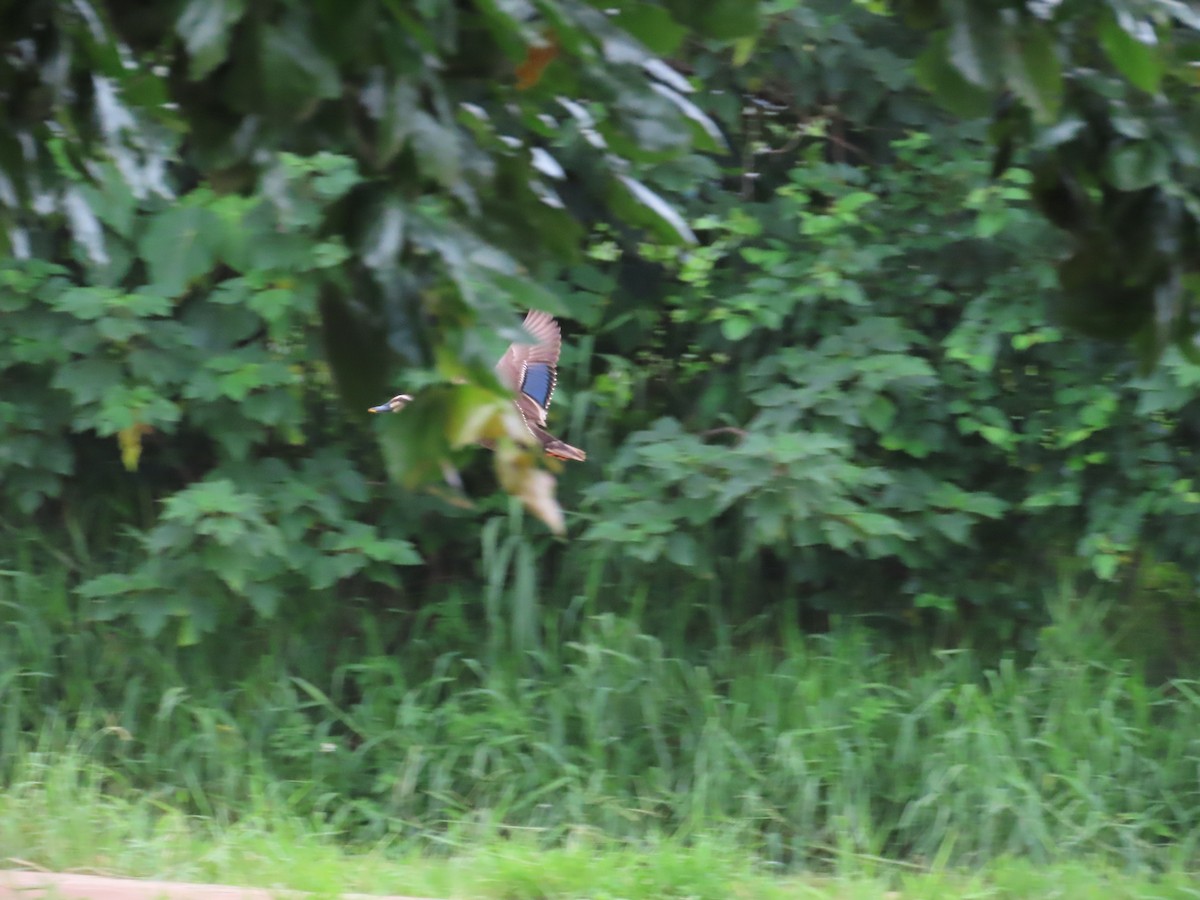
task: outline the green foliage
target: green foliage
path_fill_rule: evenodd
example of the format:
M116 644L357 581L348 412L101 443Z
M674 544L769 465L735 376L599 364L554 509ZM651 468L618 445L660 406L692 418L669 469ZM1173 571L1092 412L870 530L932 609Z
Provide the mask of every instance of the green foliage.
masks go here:
M757 22L754 2L712 4L703 15L644 1L597 5L577 0L403 8L370 0L319 8L294 0L255 4L180 0L133 13L117 4L52 1L10 11L5 20L6 38L22 49L3 58L0 75L13 114L0 144L6 187L0 200L0 238L17 258L62 259L64 224L79 252L132 293L143 287L176 298L195 288L215 266L304 272L308 303L319 299L323 348L344 398L356 409L379 400L379 388L398 363L495 388L485 345L469 338L468 328L511 330L513 308L558 306L535 273L578 254L584 209L652 228L666 240L692 237L668 201L638 179L633 162L677 156L693 145L718 149L720 130L687 96L695 87L649 50L671 51L688 32L727 39L752 34ZM266 197L286 206L279 154L340 157L354 177L339 184L336 201L308 210L305 226L322 241L246 243L266 228L237 229L239 204ZM498 473L506 488L554 525L561 518L550 477L513 453L496 455ZM66 375L67 387L98 377L100 391L114 391L119 374L105 364ZM282 375L216 369L235 393ZM151 201L155 222L128 234L132 207ZM487 399L475 400L478 438L497 426ZM140 426L169 421L175 410L146 406ZM444 467L419 463L411 471L396 463L397 475L428 477ZM251 283L223 299L232 305L267 286ZM451 447L435 442L433 462L449 463ZM177 188L199 182L206 187L176 202ZM127 279L133 247L143 264ZM215 205L204 198L210 188L226 198ZM127 459L136 460L136 440L127 439ZM315 251L309 259L286 264L298 252ZM34 498L48 480L31 484Z
M623 371L633 386L605 399L611 415L635 426L615 454L610 475L586 487L587 538L641 562L672 564L693 578L734 585L746 566L763 565L775 593L734 596L735 618L792 595L834 614L930 609L1004 636L1044 612L1029 596L1071 554L1104 580L1123 579L1136 568L1136 551L1152 548L1196 577L1199 561L1177 536L1194 511L1190 474L1194 365L1172 356L1147 377L1045 324L1046 301L1054 302L1055 240L1030 207L1031 175L1017 168L991 183L969 136L942 130L939 143L919 132L892 143L892 164L869 175L858 167L823 162L818 137L769 197L751 206L732 200L694 221L706 245L684 255L641 249L679 280L660 291L667 312L661 343ZM1144 414L1165 391L1180 403L1151 423Z
M1193 866L1200 823L1192 796L1200 750L1200 692L1186 679L1152 687L1116 659L1090 603L1061 602L1036 654L987 664L969 650L902 655L860 632L807 639L783 619L765 624L756 639L700 649L650 636L632 619L607 615L585 619L564 638L522 655L503 652L492 663L462 654L463 626L449 606L412 624L404 653L380 653L398 623L357 610L328 609L303 633L292 620L231 631L225 641L185 649L149 642L135 632L85 621L42 582L5 578L0 635L0 746L4 780L20 779L23 760L72 748L104 767L111 794L136 799L144 790L171 807L223 821L252 821L263 806L319 824L324 832L440 853L519 831L545 847L571 844L581 833L636 845L660 839L701 840L715 832L758 860L796 867L840 867L862 857L894 857L960 866L1017 855L1038 862L1095 857L1128 867ZM565 628L559 609L535 614L542 629ZM466 631L482 646L487 623Z
M681 201L683 218L658 207L659 224L700 235L700 243L682 252L661 232L595 226L588 260L573 265L560 292L538 289L453 198L380 192L376 170L343 154L259 156L257 189L223 194L204 182L174 199L132 191L119 165L82 167L59 140L54 164L97 220L99 232L41 233L49 260L11 260L0 272L0 372L14 389L0 405L0 493L13 508L44 518L61 509L107 518L106 541L78 555L77 574L97 616L132 616L148 632L166 626L182 641L296 604L306 609L368 594L380 608L452 605L481 597L477 615L495 623L491 651L537 647L536 598L599 596L588 612L623 611L679 577L673 595L720 599L734 626L780 604L921 625L936 620L1009 639L1043 617L1039 589L1069 557L1104 580L1136 579L1144 554L1193 578L1200 565L1185 535L1197 498L1191 471L1194 365L1171 354L1148 376L1046 324L1044 311L1070 302L1053 285L1060 243L1033 212L1038 173L1018 167L989 180L977 130L949 126L923 100L907 65L917 48L897 20L835 3L772 12L772 29L738 68L723 64L725 48L680 48L715 89L694 99L719 126L733 153L725 159L696 154L627 168L614 183ZM535 306L570 309L587 329L568 328L557 414L593 455L562 484L577 499L579 543L552 547L494 501L464 512L461 492L417 496L412 489L467 461L479 433L504 434L489 367L516 327L480 328L514 290ZM381 372L395 355L417 363L408 390L459 376L487 385L430 386L403 416L370 425L385 436L384 469L334 393L377 401L395 390ZM616 142L613 108L564 104L577 128L544 134L544 150L576 165L596 134ZM552 483L518 454L499 453L503 485L556 521ZM670 44L666 18L629 7L628 27ZM659 621L669 631L713 626L686 601ZM406 284L424 299L408 305L376 297ZM437 335L419 327L426 302L440 307ZM321 359L324 347L346 355L336 377ZM379 488L384 470L405 486L401 493ZM544 178L556 171L553 156L536 154ZM368 192L370 216L354 214ZM466 469L468 494L482 486Z
M998 168L1004 169L1018 148L1026 153L1035 176L1033 195L1046 216L1073 237L1071 253L1058 270L1065 298L1057 313L1063 322L1092 335L1125 340L1132 337L1145 362L1155 362L1172 343L1192 355L1195 329L1192 321L1200 167L1200 124L1194 104L1196 47L1200 44L1200 15L1192 4L1169 0L1131 4L1121 0L1083 4L922 0L897 4L913 21L935 30L916 69L918 77L949 109L976 118L992 113Z
M99 495L149 489L165 501L139 538L143 556L126 572L105 572L83 585L84 596L107 599L95 612L105 617L128 613L146 633L157 633L170 616L180 617L181 641L241 618L247 606L260 616L274 615L288 599L356 581L396 586L395 565L420 561L410 541L383 535L368 514L374 499L363 475L345 462L349 443L323 433L319 417L341 424L326 368L316 353L317 299L312 275L345 258L344 244L314 234L322 209L351 189L358 178L347 159L325 155L306 160L279 158L273 198L218 197L200 188L168 207L157 201L133 202L116 178L94 197L98 208L112 223L103 260L81 257L73 265L10 261L4 269L1 370L7 382L23 386L6 400L0 474L6 501L32 514L51 498L77 503L85 492L65 493L74 478ZM102 449L70 434L85 432L112 440Z
M0 272L0 499L11 511L0 546L0 762L27 758L33 733L56 749L82 729L117 791L147 791L188 812L237 818L256 792L330 831L433 848L515 827L561 845L585 828L622 841L730 833L759 859L790 865L893 856L970 863L1012 853L1042 860L1077 854L1132 865L1195 861L1196 688L1184 679L1148 686L1094 625L1044 602L1054 577L1105 582L1121 600L1102 621L1163 680L1189 670L1188 628L1195 628L1197 364L1170 350L1151 372L1048 323L1047 312L1105 334L1144 328L1146 289L1158 291L1153 348L1179 335L1190 274L1191 169L1179 66L1194 23L1153 19L1167 49L1150 53L1129 20L1069 4L1009 17L969 3L922 3L938 33L921 61L917 34L872 3L685 4L556 2L386 9L361 0L331 12L281 0L263 7L196 2L158 6L138 20L51 3L11 12L14 47L0 71L18 113L0 148L17 199L0 190L12 254ZM590 458L561 477L575 542L555 542L523 509L559 523L552 476L502 439L494 458L501 485L526 505L487 495L497 481L469 465L477 437L508 435L492 366L526 305L560 313L566 333L555 414ZM921 94L924 83L970 109L1002 87L1015 97L992 131L1033 153L989 173L983 128L950 124ZM902 645L838 631L847 617L986 646L906 663ZM404 415L371 422L363 409L401 388L421 393ZM445 477L453 491L415 490Z
M366 483L337 458L324 455L293 468L275 459L252 465L223 468L168 498L156 525L139 538L145 558L132 572L102 574L79 587L83 597L107 601L92 613L103 620L126 614L147 634L158 634L169 615L181 617L180 642L193 643L197 634L237 620L247 603L258 616L269 618L289 608L295 600L357 579L397 587L396 565L415 565L421 560L410 541L382 537L378 528L355 519L369 501ZM237 484L252 485L254 491L238 489Z
M1090 859L1047 866L1005 859L968 871L944 868L937 860L928 869L851 856L838 860L838 873L782 873L766 868L721 833L682 842L661 837L635 843L613 841L580 830L568 845L548 850L526 832L480 840L456 839L443 856L421 855L394 845L346 846L316 824L258 797L254 811L231 823L190 817L158 798L141 795L114 797L105 787L116 773L89 761L86 739L62 753L51 750L52 740L20 761L12 788L0 795L0 843L29 870L22 885L7 870L4 877L13 890L54 882L56 872L100 871L131 877L300 891L336 897L404 891L405 895L432 897L469 896L481 900L529 898L657 900L670 897L719 900L732 896L782 900L800 895L817 900L868 899L884 894L893 899L986 895L1058 898L1186 898L1192 896L1192 876L1181 865L1164 872L1129 873Z

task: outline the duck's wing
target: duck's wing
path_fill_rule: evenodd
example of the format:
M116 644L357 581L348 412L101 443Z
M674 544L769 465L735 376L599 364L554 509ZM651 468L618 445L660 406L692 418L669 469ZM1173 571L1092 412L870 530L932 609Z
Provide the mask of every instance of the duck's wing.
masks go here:
M532 309L523 322L524 329L535 339L535 343L512 343L495 367L499 379L516 394L515 403L527 422L544 426L557 380L557 367L561 346L560 326L550 314Z

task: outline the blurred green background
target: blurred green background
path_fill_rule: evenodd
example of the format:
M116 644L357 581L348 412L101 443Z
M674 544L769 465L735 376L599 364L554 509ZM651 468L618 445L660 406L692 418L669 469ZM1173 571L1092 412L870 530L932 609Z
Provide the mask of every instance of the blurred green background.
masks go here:
M125 5L0 3L6 47L0 80L10 111L0 136L0 312L0 782L19 785L35 754L82 753L115 796L146 795L193 814L235 820L263 798L355 842L390 837L432 853L519 828L554 846L582 831L629 842L727 831L758 860L819 867L844 851L919 862L1099 855L1135 865L1194 864L1200 831L1196 446L1200 423L1191 305L1197 282L1199 17L1184 3L774 2L192 2ZM588 462L557 469L556 495L514 500L539 469L469 447L471 411L495 407L490 369L530 306L558 314L565 338L550 428L588 453ZM434 389L454 401L384 420L364 407L460 376L474 385ZM537 520L558 503L566 514L566 540ZM461 469L462 492L442 482L446 465Z

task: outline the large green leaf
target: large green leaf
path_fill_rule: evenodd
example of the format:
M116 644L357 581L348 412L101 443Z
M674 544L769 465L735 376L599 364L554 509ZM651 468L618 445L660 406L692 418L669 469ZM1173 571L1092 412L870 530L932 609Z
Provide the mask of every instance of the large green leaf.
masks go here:
M181 12L176 25L176 29L189 55L189 77L194 80L201 79L225 61L228 53L231 31L245 13L245 0L189 0Z
M219 219L209 210L194 206L177 206L165 210L152 218L138 243L138 250L146 265L155 288L169 296L181 295L193 281L209 271L213 265L222 242L223 228Z
M261 80L259 85L245 85L247 90L261 89L263 101L262 113L273 117L303 119L311 114L320 100L337 97L343 88L338 68L315 44L300 14L294 14L277 26L259 25L258 63Z
M616 203L632 219L643 222L653 228L660 236L671 242L696 243L697 239L689 225L671 204L640 181L628 175L618 174L615 179L621 187L618 192Z
M729 40L753 35L759 27L758 7L756 3L739 0L709 0L703 3L696 3L689 0L668 0L666 5L675 20L697 30L707 36L724 40Z
M967 81L981 88L994 88L1001 80L1004 47L1007 29L997 9L991 4L966 0L953 5L952 21L946 44L950 62Z
M1107 171L1112 183L1122 191L1136 191L1161 183L1168 177L1170 169L1170 149L1153 140L1142 140L1128 143L1117 148L1109 157Z
M673 19L668 11L660 6L645 2L639 2L619 9L613 19L614 24L626 30L656 54L668 55L676 51L687 33L687 29Z
M694 131L696 146L701 149L715 152L727 149L723 135L714 121L689 99L677 91L663 84L653 84L652 87L656 92L665 97L680 110L687 120L695 126Z
M1097 37L1106 54L1121 73L1140 89L1152 93L1158 91L1165 69L1164 61L1151 25L1132 19L1128 22L1129 30L1122 26L1116 15L1109 13L1101 16L1097 25Z
M973 117L986 114L992 106L992 96L985 90L965 78L959 69L950 62L947 49L949 38L943 33L934 36L915 63L914 72L917 82L932 93L945 107L960 116Z
M1012 32L1007 43L1005 64L1009 83L1034 112L1037 119L1044 122L1053 121L1057 116L1062 101L1063 87L1062 72L1054 42L1046 26L1039 23L1031 23L1026 27Z
M448 188L455 189L461 186L462 153L456 131L453 125L444 124L434 117L422 111L416 111L411 122L413 148L422 174Z

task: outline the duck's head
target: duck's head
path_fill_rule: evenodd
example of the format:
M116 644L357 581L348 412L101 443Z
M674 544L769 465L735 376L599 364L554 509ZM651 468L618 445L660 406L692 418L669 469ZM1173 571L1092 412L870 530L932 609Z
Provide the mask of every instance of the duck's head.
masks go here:
M404 394L400 394L391 398L387 403L374 407L369 408L369 412L373 413L398 412L413 399L411 395Z

